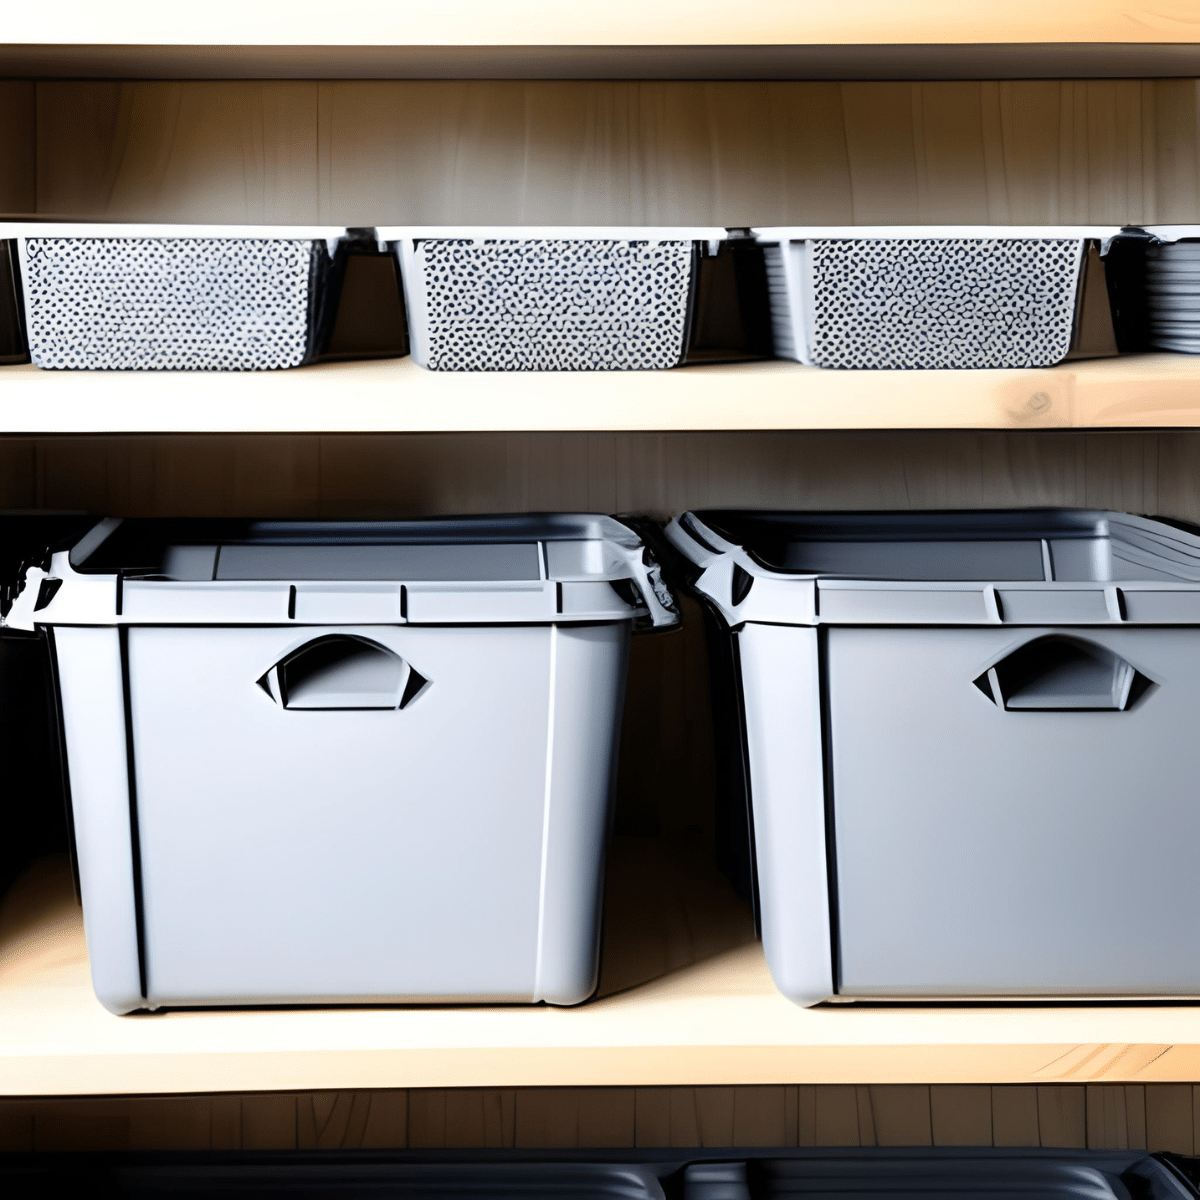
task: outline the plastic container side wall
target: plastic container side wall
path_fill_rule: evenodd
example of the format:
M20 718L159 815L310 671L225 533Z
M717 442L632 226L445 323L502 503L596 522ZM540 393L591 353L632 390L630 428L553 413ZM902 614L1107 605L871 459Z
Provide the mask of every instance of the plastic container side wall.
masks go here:
M605 854L628 661L630 630L628 621L592 625L555 627L552 672L553 731L548 753L540 929L535 999L561 1005L579 1004L594 992L597 980Z
M777 988L796 1003L810 1005L830 997L834 991L827 857L818 638L814 628L748 624L737 634L744 700L762 932L765 954Z
M59 627L55 636L85 927L93 986L99 1001L113 1013L126 1013L145 1006L140 984L122 675L118 630L110 628Z

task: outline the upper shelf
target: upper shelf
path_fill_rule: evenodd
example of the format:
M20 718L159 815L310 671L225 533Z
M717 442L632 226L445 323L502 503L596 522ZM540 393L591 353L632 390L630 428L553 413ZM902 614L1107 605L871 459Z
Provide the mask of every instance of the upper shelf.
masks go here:
M47 0L6 13L0 75L255 78L589 77L596 78L933 78L1181 76L1200 74L1195 6L1187 0L1059 0L1051 4L1022 0L998 7L939 0L897 4L884 0L853 0L833 5L817 0L756 0L742 5L686 0L612 0L605 4L572 5L526 0L497 5L477 0L416 1L344 0L334 18L324 0L296 0L285 9L267 0L215 0L203 5L168 5L142 0L97 5L87 0Z
M1200 425L1200 356L1147 354L1032 370L859 371L820 370L782 361L655 371L549 373L435 373L418 368L410 359L332 364L286 371L232 373L43 371L31 366L0 366L0 433L344 432L611 431L963 428L998 429L1193 427Z

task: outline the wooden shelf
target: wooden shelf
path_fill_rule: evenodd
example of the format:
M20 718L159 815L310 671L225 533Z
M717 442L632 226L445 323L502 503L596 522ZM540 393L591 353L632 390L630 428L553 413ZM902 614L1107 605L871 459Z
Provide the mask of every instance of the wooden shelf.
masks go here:
M924 0L899 6L884 0L851 0L836 6L816 0L759 0L738 6L675 0L613 0L603 5L560 5L541 0L514 0L501 7L478 0L450 0L435 6L412 0L381 4L376 0L346 0L334 14L323 0L297 0L285 6L266 0L214 0L202 6L165 6L150 0L125 0L99 8L85 0L45 0L5 14L5 41L14 44L324 46L369 43L379 46L487 46L764 45L1076 42L1173 43L1195 41L1195 8L1186 0L1058 0L1054 5L1021 0L999 7L963 5L956 0Z
M1191 1081L1200 1076L1200 1008L1183 1006L856 1008L833 1006L801 1010L775 992L758 943L736 946L661 977L573 1009L465 1008L181 1012L121 1018L105 1012L92 995L81 920L63 861L45 859L0 911L0 1095L128 1094L364 1088L849 1083L1094 1083Z
M696 4L683 0L616 0L604 5L554 5L542 0L516 0L503 6L460 0L437 5L347 0L334 20L321 0L298 0L284 8L267 0L217 0L197 8L128 0L100 9L84 0L46 0L6 15L0 73L9 77L138 78L460 78L926 79L1190 76L1200 63L1192 6L1184 0L1126 3L1117 0L1064 0L1048 5L1025 0L991 9L942 0L896 5L883 0L855 0L833 6L814 0L758 0L748 5Z
M47 372L29 366L0 368L0 431L11 433L498 431L632 431L839 429L1005 429L1191 427L1200 424L1200 357L1157 354L1076 363L1045 370L943 371L824 371L783 362L689 368L660 372L502 373L431 373L407 359L326 365L290 371L253 373Z

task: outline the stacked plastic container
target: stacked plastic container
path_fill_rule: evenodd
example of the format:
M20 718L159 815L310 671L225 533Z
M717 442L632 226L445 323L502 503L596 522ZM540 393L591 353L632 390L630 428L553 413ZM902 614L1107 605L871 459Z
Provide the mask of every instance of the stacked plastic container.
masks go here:
M1145 277L1146 305L1150 331L1150 342L1156 348L1189 354L1200 353L1200 229L1189 230L1196 236L1189 240L1158 241L1145 247Z
M341 1150L334 1154L213 1155L209 1152L107 1154L97 1159L70 1153L43 1152L0 1160L0 1188L15 1196L58 1196L99 1184L113 1200L185 1194L195 1200L220 1200L224 1197L269 1195L278 1200L349 1200L366 1195L453 1200L509 1200L515 1196L552 1200L567 1196L580 1200L832 1200L836 1197L872 1197L876 1200L907 1200L915 1195L953 1196L958 1200L1165 1200L1196 1200L1195 1160L1141 1150L1073 1150L955 1147L803 1149L768 1146L752 1148L635 1150L612 1148L500 1151L393 1152Z
M1191 749L1200 693L1200 535L1161 521L1099 511L1030 510L1005 512L834 514L707 512L684 514L667 529L697 592L716 617L730 664L720 726L732 770L725 801L752 826L763 941L775 983L797 1003L865 998L1200 997L1200 885L1191 861L1200 826Z
M595 987L603 865L630 628L670 625L678 620L653 560L629 527L607 517L554 515L390 523L104 521L43 567L33 566L7 620L10 628L46 631L57 667L89 958L96 994L110 1010L234 1004L454 1001L578 1003Z

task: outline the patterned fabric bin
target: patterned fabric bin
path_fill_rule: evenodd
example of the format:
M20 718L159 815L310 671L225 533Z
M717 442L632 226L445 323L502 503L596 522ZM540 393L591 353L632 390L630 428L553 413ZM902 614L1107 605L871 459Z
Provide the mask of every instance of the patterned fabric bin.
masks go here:
M20 257L28 354L33 364L46 369L135 370L268 370L304 366L316 357L331 328L337 297L327 295L327 285L345 230L208 227L42 226L21 227L15 240Z
M819 367L850 369L910 369L1048 367L1071 357L1089 357L1116 352L1098 245L1117 230L980 228L976 229L757 230L765 249L776 354ZM1100 349L1080 348L1084 297L1101 308L1097 318L1105 330Z
M700 255L717 255L727 230L598 229L379 230L380 237L396 243L403 269L412 353L418 364L437 371L647 370L674 367L686 361L693 320L693 299Z

